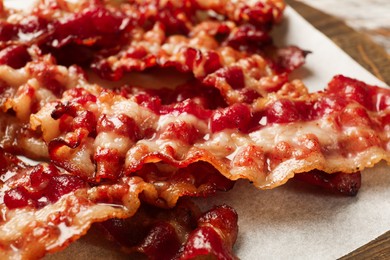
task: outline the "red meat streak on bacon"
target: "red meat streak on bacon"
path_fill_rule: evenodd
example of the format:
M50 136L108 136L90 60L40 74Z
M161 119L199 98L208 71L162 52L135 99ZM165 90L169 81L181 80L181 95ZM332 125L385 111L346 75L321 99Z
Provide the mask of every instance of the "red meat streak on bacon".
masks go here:
M4 204L10 209L20 208L28 206L32 206L38 208L44 207L46 205L57 201L64 195L81 188L85 187L85 182L80 179L79 177L71 175L60 175L58 169L53 165L45 169L40 165L39 165L28 170L25 175L29 177L29 187L25 186L18 186L5 192L4 197ZM32 192L26 189L28 188L34 189Z

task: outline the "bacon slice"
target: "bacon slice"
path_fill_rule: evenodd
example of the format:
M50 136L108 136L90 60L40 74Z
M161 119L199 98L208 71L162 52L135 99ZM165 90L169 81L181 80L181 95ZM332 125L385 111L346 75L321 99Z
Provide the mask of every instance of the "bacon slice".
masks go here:
M90 61L94 56L111 54L143 38L140 34L155 26L164 28L159 34L179 35L188 36L201 23L206 20L215 21L216 25L219 21L229 21L232 25L222 25L226 29L218 30L223 34L229 33L229 28L249 23L253 28L265 34L265 38L269 41L267 34L274 24L280 21L285 4L282 0L232 1L221 0L213 1L200 1L132 1L119 3L115 1L80 1L76 3L68 3L64 1L40 1L36 7L31 11L20 12L15 14L14 10L2 10L6 18L0 26L2 27L0 38L4 46L25 45L37 44L44 50L52 52L60 60L78 64ZM147 52L158 46L159 40L152 47L150 41L145 41ZM20 60L28 61L28 55L23 49L18 47L26 58ZM66 57L71 51L81 55L73 57ZM12 64L20 66L20 61ZM117 41L112 41L113 37ZM10 59L2 59L6 61Z
M0 25L5 35L0 35L4 47L0 54L0 64L6 64L14 68L21 68L32 58L27 46L35 45L40 51L53 55L59 64L68 66L74 64L94 68L104 79L119 80L125 72L146 70L154 67L161 68L172 67L182 72L190 72L197 78L219 88L229 103L243 101L262 95L264 91L257 91L252 85L259 82L267 89L279 89L287 80L287 75L278 75L290 72L303 64L305 53L296 47L290 47L279 50L274 47L269 32L273 25L279 21L285 5L282 0L234 1L219 0L215 1L197 1L136 1L120 4L96 1L83 1L74 5L61 1L42 2L30 13L21 13L17 15L6 14L7 20Z
M101 225L108 234L110 239L116 242L120 245L122 250L132 255L138 253L146 256L150 259L191 259L202 256L215 257L219 259L237 259L232 252L232 248L237 236L237 215L233 209L227 206L222 206L216 207L201 215L199 210L191 203L182 201L174 208L170 210L163 210L147 206L141 207L134 217L127 219L112 219L101 223Z
M180 197L209 196L219 190L227 190L231 188L233 183L225 179L217 172L200 164L179 172L162 170L155 167L138 173L138 176L126 177L118 177L116 181L97 184L87 182L79 177L57 168L51 164L39 164L35 166L28 166L13 156L1 150L0 157L0 194L2 217L0 221L0 257L6 259L14 257L19 258L41 257L48 252L54 252L64 248L70 243L86 233L92 223L114 218L127 218L133 216L140 205L141 200L160 207L174 207ZM224 237L221 239L229 239L227 246L231 249L234 242L233 238ZM237 233L237 229L231 231Z
M31 182L31 176L28 172L36 169L22 165L18 162L10 169L10 162L5 170L7 172L2 174L1 191L1 200L4 201L0 206L3 213L0 226L1 237L0 242L0 255L2 259L41 257L47 252L53 252L64 247L70 242L83 235L92 223L114 217L127 217L133 215L139 206L138 194L144 191L145 185L137 179L126 179L112 187L104 186L92 188L78 189L63 196L57 201L37 209L35 203L46 203L50 201L46 196L24 187L27 182ZM128 201L127 206L109 204L110 199L124 202ZM56 183L56 186L70 183L57 178L57 182L50 180L50 184ZM54 171L49 166L42 165L44 172ZM70 175L62 172L54 177L65 177ZM2 153L2 159L7 161L9 156Z
M51 104L33 116L36 128L45 121L55 119L59 120L58 136L48 141L51 160L58 165L84 178L99 181L100 169L103 161L94 159L102 149L117 155L116 162L124 175L130 175L149 163L163 162L178 168L184 168L198 161L208 162L229 179L234 180L242 178L250 180L259 188L272 188L283 184L296 173L307 172L316 169L330 173L337 172L355 172L374 165L381 160L389 161L389 111L390 90L366 85L358 81L340 76L333 79L326 91L310 94L296 98L290 98L276 94L257 99L251 104L238 103L222 108L208 109L201 105L210 103L207 99L197 103L189 99L164 105L158 96L149 96L145 99L144 95L127 93L121 94L94 86L89 89L72 90L64 93L62 100Z

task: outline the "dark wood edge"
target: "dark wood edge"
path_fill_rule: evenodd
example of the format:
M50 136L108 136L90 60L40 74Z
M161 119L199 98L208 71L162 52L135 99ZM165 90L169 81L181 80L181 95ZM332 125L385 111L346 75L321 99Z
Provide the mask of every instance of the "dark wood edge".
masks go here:
M286 0L287 3L316 28L323 33L334 42L350 56L365 68L372 73L378 78L390 86L390 55L386 52L384 48L373 42L369 37L364 34L360 33L349 27L341 20L332 16L325 14L325 13L294 0Z
M346 25L343 21L295 0L287 0L285 1L310 23L334 42L349 55L365 68L388 85L390 85L390 55L380 46L375 43L367 36L354 30ZM353 260L374 259L381 260L390 259L390 231L341 258L341 260Z
M350 253L343 257L339 259L341 260L361 260L372 259L381 260L390 259L390 231L389 231L374 240L363 246Z

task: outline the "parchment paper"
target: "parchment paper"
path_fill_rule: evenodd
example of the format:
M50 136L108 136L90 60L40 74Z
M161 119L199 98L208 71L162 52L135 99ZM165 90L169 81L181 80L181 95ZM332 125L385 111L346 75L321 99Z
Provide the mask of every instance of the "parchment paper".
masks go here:
M257 190L245 181L239 181L233 190L226 193L220 193L214 198L207 200L196 200L202 207L207 208L217 204L225 203L234 207L239 215L239 236L234 250L241 259L334 259L342 256L372 240L390 229L390 167L383 163L378 166L363 172L363 181L361 190L356 197L342 197L318 191L315 187L308 186L299 182L290 182L283 186L276 189L263 191ZM275 34L278 43L283 45L294 44L313 53L308 56L306 65L294 76L303 78L312 91L324 88L333 75L342 74L360 79L372 84L385 85L355 62L337 47L333 43L304 20L292 8L287 8L285 15L286 19ZM46 259L119 259L125 257L119 253L112 251L106 242L102 240L94 233L88 235L88 239L82 239L72 245L64 251L48 257Z

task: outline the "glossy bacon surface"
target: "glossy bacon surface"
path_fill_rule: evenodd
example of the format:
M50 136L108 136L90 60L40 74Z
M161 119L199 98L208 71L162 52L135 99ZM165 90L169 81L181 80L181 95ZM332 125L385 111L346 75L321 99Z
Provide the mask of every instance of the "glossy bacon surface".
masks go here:
M390 90L367 85L356 80L338 76L333 79L325 91L294 97L285 96L283 92L277 92L265 98L258 98L252 104L238 103L224 107L210 108L206 107L212 102L206 95L164 104L162 100L167 92L161 98L157 94L137 92L108 90L93 86L88 90L82 89L65 92L62 100L52 103L33 116L34 121L39 125L54 118L59 122L57 129L50 129L58 134L47 140L51 160L58 165L86 179L99 181L101 165L105 161L92 159L104 148L117 155L116 162L122 175L130 175L147 164L161 162L180 168L184 168L198 161L205 161L212 165L228 179L235 180L243 178L251 181L259 188L272 188L283 184L296 173L307 172L316 169L330 173L337 172L354 172L369 167L382 160L389 161L389 111ZM113 159L106 159L113 165Z
M288 74L303 64L306 53L296 47L275 48L269 33L273 25L280 21L285 4L281 0L233 1L224 0L148 1L69 1L39 1L32 11L22 12L1 8L0 39L0 147L0 208L2 212L0 223L0 258L24 258L37 257L62 249L85 233L92 223L106 221L105 225L111 236L130 252L142 253L152 258L175 258L188 259L201 256L234 259L232 249L237 233L237 217L233 209L225 206L215 208L201 216L191 206L185 205L169 211L157 210L150 217L145 205L138 217L131 219L142 203L160 208L173 208L181 197L207 197L219 190L230 190L237 179L248 179L258 188L265 189L277 187L296 175L303 181L345 194L355 195L360 186L360 170L372 166L381 160L390 161L390 92L343 76L336 76L324 91L310 94L300 81L289 82ZM162 82L170 89L157 87L145 79L151 75L161 75L169 71L176 77L184 75L186 80L177 86ZM49 161L33 167L25 164L3 150ZM123 233L139 226L144 236L126 240ZM96 84L86 75L92 70L111 83ZM127 74L136 72L147 82L141 86L126 78ZM182 212L192 216L181 220ZM187 232L177 232L181 228Z
M134 215L140 205L141 201L163 208L174 207L180 197L188 197L209 196L219 190L227 190L231 188L233 183L227 180L214 170L201 165L179 171L176 175L174 170L167 172L156 167L138 173L131 177L119 177L113 182L100 183L99 185L86 181L79 177L56 167L52 164L46 164L42 163L35 166L30 166L0 149L0 191L0 195L2 216L0 220L0 255L2 259L13 258L37 258L48 252L55 252L65 247L70 243L86 233L92 223L114 218L128 218ZM222 237L224 246L230 254L238 228L228 230L232 236ZM233 227L237 220L233 216L232 223ZM232 209L226 209L234 215Z

